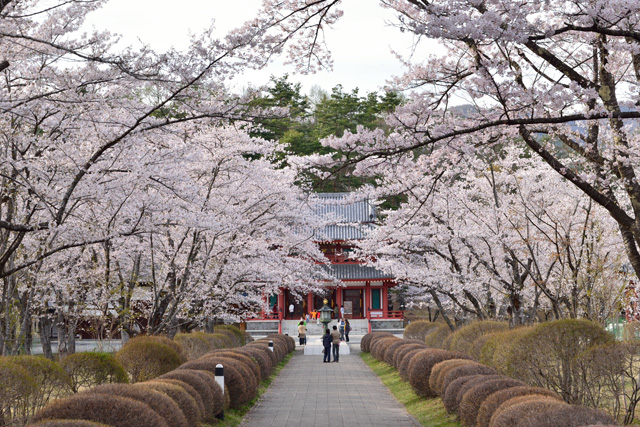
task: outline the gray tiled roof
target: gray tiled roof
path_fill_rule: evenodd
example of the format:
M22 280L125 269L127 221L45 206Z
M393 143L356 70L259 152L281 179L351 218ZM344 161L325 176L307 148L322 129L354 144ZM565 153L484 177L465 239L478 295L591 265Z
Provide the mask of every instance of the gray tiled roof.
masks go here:
M392 279L392 276L374 268L369 266L365 266L358 264L333 264L324 267L330 270L333 276L340 280L361 280L384 279Z
M320 203L314 208L320 215L333 214L337 218L338 222L347 223L359 223L372 222L376 220L376 211L374 206L366 199L347 204L344 204L346 199L350 196L350 193L319 193L315 195L320 199Z
M317 193L318 203L313 209L321 216L329 215L335 219L335 223L316 231L316 236L321 240L326 241L349 240L357 240L364 239L367 232L373 227L372 223L376 220L376 209L366 198L352 203L344 203L351 193Z

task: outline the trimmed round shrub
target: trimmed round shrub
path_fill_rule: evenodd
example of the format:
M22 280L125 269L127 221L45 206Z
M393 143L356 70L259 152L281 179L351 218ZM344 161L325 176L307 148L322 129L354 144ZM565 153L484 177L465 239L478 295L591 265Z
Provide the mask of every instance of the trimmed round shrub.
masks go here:
M188 333L184 334L182 333L176 335L174 339L182 348L185 355L186 360L191 360L196 359L209 352L212 350L211 346L208 340L203 337L204 334L198 333Z
M182 412L189 426L197 426L201 419L201 413L197 403L189 393L181 386L168 382L168 380L153 380L134 384L134 387L144 390L154 390L163 393L175 402Z
M274 368L278 363L277 357L274 352L270 350L267 343L263 341L255 341L243 347L244 348L255 348L262 352L270 360L272 365Z
M23 415L29 411L29 407L32 396L37 395L38 389L38 385L34 379L25 368L13 362L7 357L0 357L0 412L4 417L3 422L9 425L16 424L24 422Z
M225 333L220 332L211 334L202 334L203 338L208 341L210 346L211 350L220 349L230 348L234 347L233 338L234 338L232 333L228 331L223 332Z
M430 347L435 348L439 348L444 349L444 343L447 338L453 333L446 323L444 324L439 324L436 328L432 330L426 335L425 339L425 343Z
M570 406L565 403L556 399L548 397L536 395L531 395L527 396L522 396L511 399L503 403L494 414L489 425L491 427L512 427L517 426L519 422L524 420L531 416L539 413L548 411L557 406ZM557 426L562 424L555 424Z
M244 354L252 358L258 365L260 369L260 378L265 379L269 377L273 369L273 366L270 359L268 357L264 352L254 347L244 346L235 350L241 354Z
M486 381L472 387L464 393L458 407L458 414L464 425L469 426L475 426L480 406L487 397L498 391L512 387L523 386L522 382L506 377L498 379ZM460 392L465 388L463 387Z
M183 348L179 343L164 336L156 335L146 336L147 339L150 339L155 341L166 345L172 348L179 356L182 364L183 363L188 360L187 359L186 355Z
M252 345L258 344L262 344L269 349L269 341L273 341L273 352L276 357L276 364L282 361L286 356L288 352L288 344L284 340L274 339L269 339L263 338L252 343Z
M505 368L512 350L517 344L518 340L533 329L533 327L521 327L486 335L486 340L480 351L478 360L482 363L486 364L495 368L506 374L508 372Z
M441 324L432 322L425 320L416 320L408 324L405 328L403 334L403 339L414 339L423 342L429 332L440 326Z
M588 396L588 383L582 381L582 374L579 365L578 356L591 347L607 344L614 342L614 337L599 325L590 321L581 319L563 319L537 325L530 331L522 336L512 345L506 365L506 373L512 377L520 379L529 384L544 387L550 384L555 384L558 392L566 402L571 403L580 402Z
M611 416L601 411L580 405L558 405L546 411L534 414L520 421L517 425L519 427L555 427L559 426L568 427L581 427L590 424L616 424Z
M217 385L214 378L204 373L193 370L175 370L157 378L158 380L171 379L182 381L188 384L197 391L204 405L204 419L209 420L214 415L222 411L224 403L224 399L220 387L215 388L213 384Z
M226 367L230 363L234 363L234 367L241 372L245 381L247 392L247 400L252 399L257 393L259 382L259 369L256 364L245 356L229 354L228 351L223 353L210 353L200 358L204 360L212 359L217 361L217 363L221 363Z
M388 364L393 366L393 362L395 353L399 348L405 345L412 344L422 344L422 342L415 340L400 339L392 342L386 349L382 355L381 353L381 360Z
M472 345L475 340L481 336L490 333L507 330L509 327L507 323L494 321L477 321L460 328L451 335L451 340L448 348L449 350L462 352L468 354L473 357L479 356L472 354Z
M29 424L28 427L110 427L108 425L91 421L83 420L45 420L34 424Z
M397 337L393 336L389 336L378 340L375 340L372 344L370 348L370 352L373 357L377 360L383 361L384 357L384 354L391 344L398 341L404 341Z
M497 373L495 369L486 365L475 363L477 364L470 364L458 366L451 369L447 373L442 376L442 386L441 390L447 390L448 385L459 378L471 375L476 375L480 374L485 375L496 375Z
M487 376L483 374L478 374L474 375L465 376L458 378L450 383L443 389L442 400L444 406L448 413L454 413L457 409L457 399L458 393L465 384L470 381L476 381Z
M84 388L88 388L107 383L128 383L128 375L122 366L116 359L113 354L107 353L89 352L71 354L60 361L60 365L70 377L72 390L77 392Z
M36 422L49 419L61 419L65 420L72 419L93 421L115 427L169 427L162 417L145 404L129 398L96 393L82 393L53 401L35 415L32 421Z
M454 409L455 412L459 412L461 403L465 394L471 389L477 386L485 383L491 381L495 380L512 379L510 378L499 374L497 375L483 375L472 380L468 381L461 385L457 393L455 398Z
M196 402L198 410L198 416L199 420L203 420L207 417L205 405L201 395L197 390L186 382L181 380L175 379L170 379L166 378L162 379L157 378L150 381L156 382L160 382L172 384L180 387L184 389L193 399Z
M117 359L129 375L132 383L150 380L175 369L182 363L180 356L173 348L168 345L164 344L153 338L145 336L139 336L127 342L116 354Z
M123 397L132 399L143 403L147 405L160 416L164 419L168 426L173 427L189 427L186 419L180 407L170 398L166 394L150 389L143 389L130 384L105 384L93 388L84 393L96 393Z
M21 419L23 424L27 422L36 412L44 407L50 400L67 396L73 393L70 377L66 372L59 364L41 356L28 356L11 356L7 358L8 362L22 367L37 384L37 389L26 398L19 407L14 407L12 413L14 420Z
M247 394L248 396L247 386L243 377L242 371L238 370L234 364L230 364L224 363L224 378L225 390L229 390L230 402L230 407L235 409L239 407L248 400ZM215 358L210 358L208 359L200 359L187 362L179 367L179 370L186 369L203 370L211 372L215 375L215 368L218 362Z
M244 346L246 342L245 339L245 333L237 327L233 325L219 325L214 327L214 331L222 333L224 331L225 334L230 332L232 334L231 338L234 345L234 347L239 347Z
M453 352L437 349L426 349L419 352L411 358L408 368L408 375L410 383L418 395L425 397L435 397L438 395L429 386L429 380L433 366L438 363L448 359L464 359L469 357L465 354L457 352Z
M399 364L397 369L399 374L404 381L409 381L409 368L412 358L418 353L425 350L429 350L431 348L418 346L412 348L407 351L401 353L402 357ZM400 351L404 350L403 347Z
M291 352L295 351L295 340L288 336L280 334L273 334L266 336L266 339L275 340L279 340L285 344L286 352Z
M517 386L494 392L485 399L480 406L476 420L476 427L489 427L490 421L493 415L504 402L516 397L531 395L537 395L555 398L561 400L557 394L542 388L527 386Z
M253 358L245 354L239 352L234 349L228 349L226 350L216 350L210 353L209 354L232 358L237 360L241 362L252 371L254 377L258 383L261 381L261 372L259 366ZM205 358L209 355L205 355L204 358Z
M407 353L413 350L429 348L426 344L416 343L408 340L405 344L400 346L394 353L393 358L393 362L392 366L393 366L397 369Z
M393 335L389 332L370 332L372 333L365 334L361 340L361 344L360 344L362 353L363 352L370 352L370 346L371 340L375 337L383 335L388 336Z
M477 362L467 359L449 359L438 363L433 366L429 380L429 386L438 396L442 396L443 392L443 384L444 376L452 369L459 366L471 364L477 364Z

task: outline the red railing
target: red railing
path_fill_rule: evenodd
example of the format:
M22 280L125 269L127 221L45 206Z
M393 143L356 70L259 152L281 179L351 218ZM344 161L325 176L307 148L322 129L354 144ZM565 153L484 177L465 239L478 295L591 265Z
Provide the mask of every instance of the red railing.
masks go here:
M402 311L387 311L386 314L386 318L397 319L403 319L404 317L404 312Z

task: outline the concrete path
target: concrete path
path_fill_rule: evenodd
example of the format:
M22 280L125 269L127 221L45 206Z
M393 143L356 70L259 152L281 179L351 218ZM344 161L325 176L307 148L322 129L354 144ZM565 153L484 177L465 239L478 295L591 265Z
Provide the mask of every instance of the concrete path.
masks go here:
M304 356L301 346L296 349L296 353L265 393L247 415L240 426L247 427L266 427L270 426L287 427L340 427L373 426L414 427L419 425L407 412L379 379L359 357L359 340L350 342L351 355L340 355L339 363L322 363L322 356Z

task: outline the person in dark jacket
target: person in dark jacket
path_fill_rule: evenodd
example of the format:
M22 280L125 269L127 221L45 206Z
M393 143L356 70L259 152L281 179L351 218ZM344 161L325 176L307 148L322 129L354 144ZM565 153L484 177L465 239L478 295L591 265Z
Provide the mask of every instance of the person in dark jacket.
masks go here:
M328 363L330 362L331 352L331 346L333 339L333 338L330 333L330 331L327 327L324 337L323 335L323 340L324 356L323 363Z

